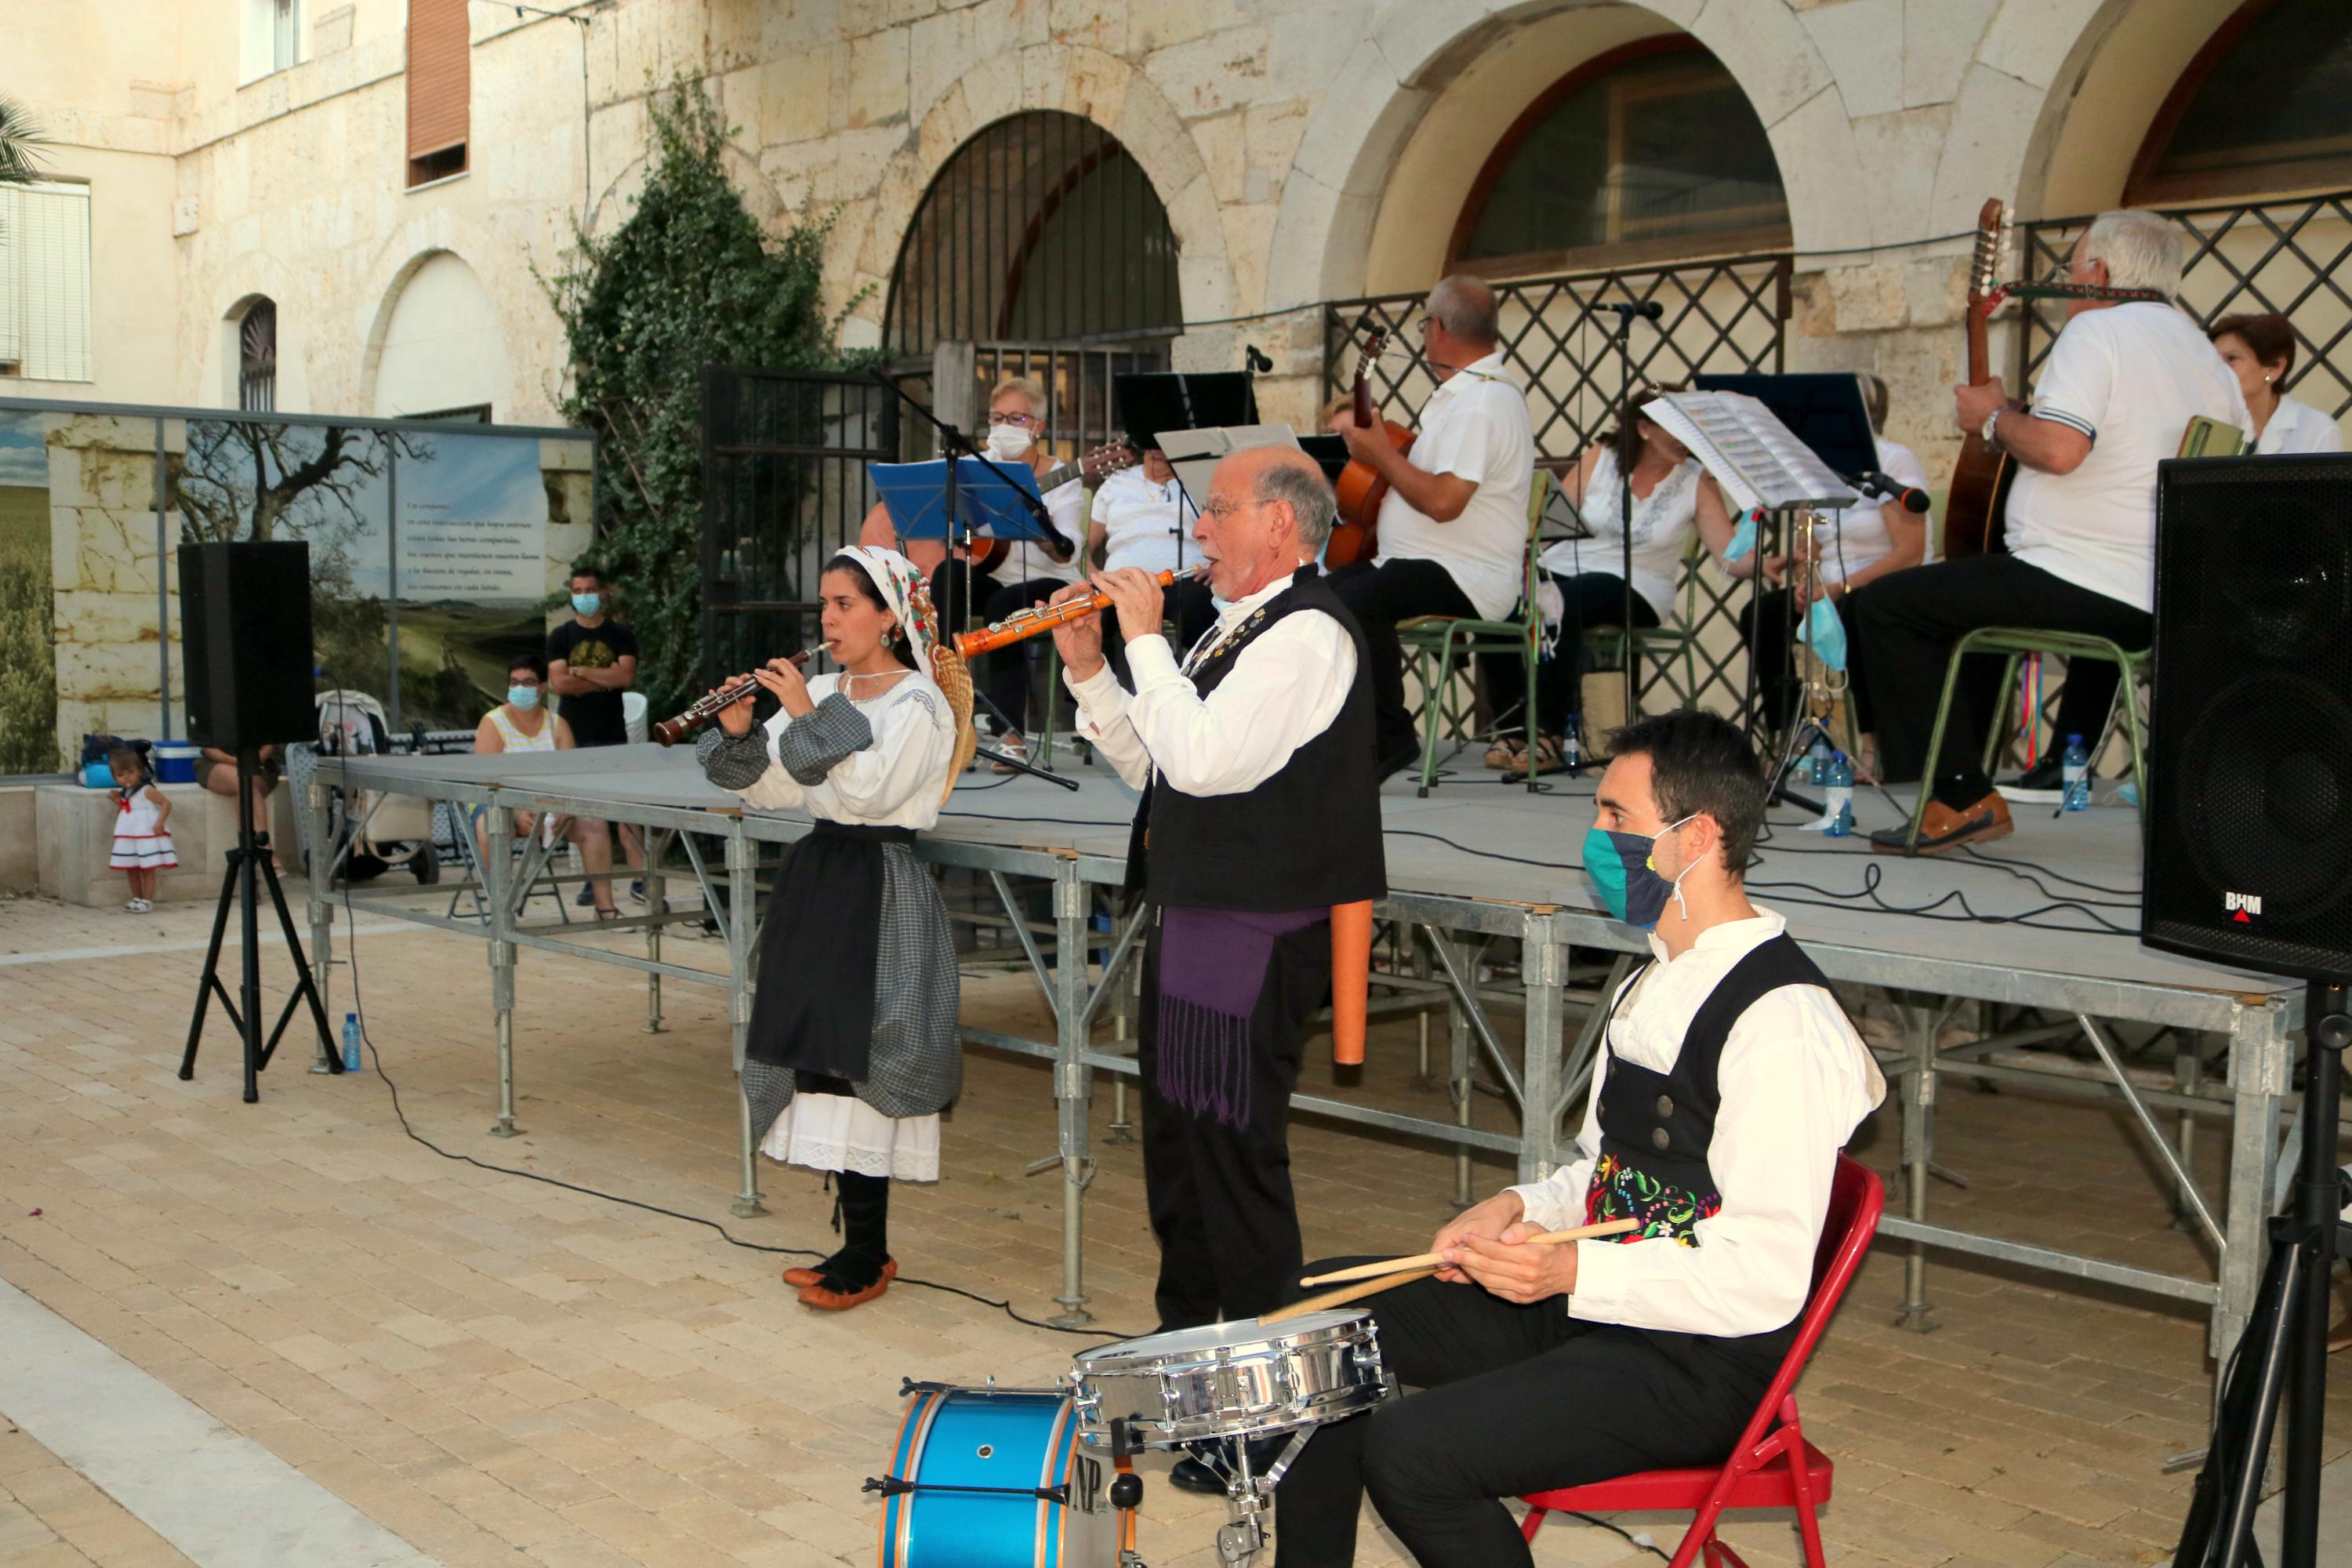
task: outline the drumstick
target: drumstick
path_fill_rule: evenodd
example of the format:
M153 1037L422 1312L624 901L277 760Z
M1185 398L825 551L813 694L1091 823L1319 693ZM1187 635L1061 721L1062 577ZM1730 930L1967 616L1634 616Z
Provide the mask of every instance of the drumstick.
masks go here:
M1257 1321L1262 1325L1273 1324L1293 1318L1335 1307L1433 1276L1439 1271L1435 1267L1425 1267L1354 1284L1300 1300L1261 1315Z
M1302 1279L1302 1287L1373 1278L1444 1264L1443 1255L1435 1252L1371 1262ZM1541 1233L1527 1238L1519 1245L1537 1246L1557 1245L1585 1238L1612 1235L1637 1228L1640 1222L1630 1217L1554 1232Z

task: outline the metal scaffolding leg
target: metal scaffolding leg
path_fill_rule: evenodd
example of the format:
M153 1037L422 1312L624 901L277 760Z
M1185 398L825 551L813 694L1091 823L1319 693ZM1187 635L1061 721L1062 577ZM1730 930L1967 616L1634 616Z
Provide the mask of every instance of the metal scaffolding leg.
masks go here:
M752 1127L749 1103L741 1089L740 1076L745 1059L754 984L753 946L756 926L756 846L737 820L730 822L725 845L729 915L727 933L731 976L730 1033L733 1069L737 1073L742 1187L730 1211L737 1217L759 1217L768 1213L761 1202L757 1178L756 1146L760 1131Z
M1417 1056L1416 1087L1427 1087L1431 1081L1431 1028L1430 1009L1416 1008ZM1412 972L1416 979L1425 982L1431 978L1431 962L1427 947L1421 938L1417 928L1410 922L1400 922L1400 929L1412 945Z
M1448 988L1449 1042L1448 1084L1457 1127L1471 1126L1475 1088L1473 1078L1475 1047L1468 1009L1457 990ZM1456 1149L1454 1206L1466 1208L1472 1202L1472 1156L1466 1144ZM1433 929L1425 933L1432 944L1451 950L1457 961L1448 967L1474 980L1475 973L1466 943L1455 944Z
M513 813L506 805L494 803L487 812L488 860L483 869L491 928L488 956L490 966L498 1073L498 1112L490 1134L503 1139L516 1136L513 1046L512 1033L518 947L512 939L514 931Z
M310 948L313 981L320 1008L331 1017L332 1008L330 994L332 922L331 874L334 859L329 787L314 774L305 799L305 837L309 852L306 878L308 882ZM331 1073L324 1042L319 1044L310 1072Z
M664 878L659 868L673 835L666 830L646 830L644 840L646 863L643 877L648 908L652 918L646 929L646 953L649 964L662 962L662 928L667 917ZM647 1014L644 1033L662 1032L662 977L657 970L647 970Z
M1083 1058L1088 1044L1087 1005L1087 895L1075 859L1059 866L1052 889L1056 946L1052 979L1057 1048L1055 1082L1063 1185L1062 1290L1054 1298L1065 1310L1048 1321L1055 1327L1082 1328L1094 1322L1083 1285L1083 1201L1096 1164L1088 1151L1091 1069Z
M1903 1088L1902 1148L1906 1216L1915 1222L1925 1223L1933 1140L1932 1122L1936 1094L1935 1050L1942 1016L1936 1007L1911 1004L1904 1008L1910 1033L1910 1061ZM1926 1244L1912 1241L1906 1262L1906 1294L1898 1319L1898 1325L1924 1332L1934 1327L1927 1320L1933 1306L1926 1300Z
M1122 965L1116 978L1112 1003L1114 1033L1120 1040L1139 1041L1142 966L1139 953ZM1112 1074L1113 1102L1111 1119L1107 1129L1106 1143L1110 1146L1134 1146L1137 1142L1129 1115L1125 1075Z
M1522 978L1525 999L1522 1064L1522 1143L1517 1180L1524 1184L1548 1178L1558 1163L1563 1062L1564 996L1570 957L1564 921L1557 914L1529 914L1523 931Z
M2232 1097L2229 1184L2224 1213L2225 1245L2221 1262L2220 1297L2210 1324L2208 1347L2217 1365L2225 1365L2253 1310L2264 1264L2264 1244L2280 1148L2278 1123L2281 1103L2290 1086L2294 1049L2286 1026L2286 1002L2275 999L2257 1005L2240 1005L2231 1034L2229 1080Z

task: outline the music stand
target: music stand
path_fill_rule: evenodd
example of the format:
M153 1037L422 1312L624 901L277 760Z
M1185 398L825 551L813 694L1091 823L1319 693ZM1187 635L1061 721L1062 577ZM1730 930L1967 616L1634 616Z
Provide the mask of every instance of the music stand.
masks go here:
M1694 378L1694 390L1732 392L1755 398L1827 467L1841 476L1869 474L1880 467L1875 440L1856 376L1849 373L1808 373L1782 374L1701 374ZM1823 807L1787 790L1786 783L1809 730L1818 730L1834 750L1839 743L1801 704L1782 731L1767 802L1790 801L1811 811ZM1797 643L1795 600L1791 593L1786 602L1783 646L1793 661ZM1747 700L1751 711L1757 711L1762 687L1751 649ZM1760 566L1751 582L1751 605L1761 596L1764 580ZM1793 680L1793 669L1773 671L1774 678ZM1865 498L1858 504L1877 504Z
M1210 429L1255 426L1259 423L1254 376L1246 372L1188 373L1152 373L1118 374L1112 377L1113 400L1130 443L1139 454L1158 448L1167 455L1167 437ZM1186 572L1185 554L1190 533L1183 510L1200 510L1195 490L1180 478L1180 507L1177 531L1177 569L1181 578Z

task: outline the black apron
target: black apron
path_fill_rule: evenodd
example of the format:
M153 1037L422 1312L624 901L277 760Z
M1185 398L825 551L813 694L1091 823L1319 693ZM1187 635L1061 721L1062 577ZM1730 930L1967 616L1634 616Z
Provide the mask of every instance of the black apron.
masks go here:
M813 1077L861 1084L869 1076L887 844L914 845L914 829L819 821L784 858L778 871L761 942L755 995L745 1051L750 1058ZM803 1089L821 1089L803 1077Z

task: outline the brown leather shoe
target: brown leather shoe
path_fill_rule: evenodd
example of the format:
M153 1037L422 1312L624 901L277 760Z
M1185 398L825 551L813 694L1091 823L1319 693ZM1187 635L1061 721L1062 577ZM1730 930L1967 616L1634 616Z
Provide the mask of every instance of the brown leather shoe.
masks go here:
M797 1289L819 1284L823 1277L823 1270L817 1268L804 1267L786 1268L782 1274L782 1282ZM898 1272L898 1266L894 1258L886 1259L881 1278L886 1282L895 1278Z
M2008 836L2014 827L2005 799L1994 791L1964 810L1957 810L1931 798L1921 824L1916 848L1906 848L1907 826L1877 831L1871 835L1872 848L1876 852L1897 854L1937 854L1970 843L1989 842Z
M872 1285L857 1291L841 1292L827 1289L821 1281L803 1288L798 1292L798 1300L803 1305L822 1310L845 1311L875 1300L887 1290L897 1271L894 1260L886 1260L884 1269Z

